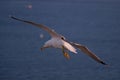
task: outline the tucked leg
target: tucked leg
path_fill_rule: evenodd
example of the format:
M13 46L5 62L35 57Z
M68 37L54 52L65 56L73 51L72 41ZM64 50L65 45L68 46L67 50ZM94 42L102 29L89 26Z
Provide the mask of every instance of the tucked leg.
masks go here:
M69 60L70 59L70 55L66 52L64 47L62 47L63 56L67 59Z

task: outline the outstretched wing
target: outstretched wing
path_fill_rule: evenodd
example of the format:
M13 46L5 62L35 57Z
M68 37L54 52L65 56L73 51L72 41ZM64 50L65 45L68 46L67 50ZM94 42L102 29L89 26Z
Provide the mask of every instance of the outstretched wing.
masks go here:
M21 19L11 16L11 18L16 20L30 24L40 28L46 31L53 37L58 37L60 35L58 34L53 30L42 24L39 24L34 22Z
M97 56L86 47L82 45L76 43L70 42L70 44L79 49L92 58L98 62L104 65L108 65L104 62Z

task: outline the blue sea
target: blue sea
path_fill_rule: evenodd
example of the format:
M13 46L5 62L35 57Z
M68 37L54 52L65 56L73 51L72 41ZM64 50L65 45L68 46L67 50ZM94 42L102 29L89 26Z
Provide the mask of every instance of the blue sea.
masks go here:
M120 24L120 0L0 0L0 80L120 80ZM26 24L12 19L8 16L13 16L27 20L28 20L43 24L53 29L57 32L65 36L69 40L79 43L88 47L92 51L110 66L105 66L96 62L81 51L77 50L78 54L74 54L70 52L71 60L66 60L63 55L61 50L52 48L46 49L44 51L40 51L40 47L49 39L50 39L50 35L46 32L38 28L28 24ZM40 39L40 34L42 36Z

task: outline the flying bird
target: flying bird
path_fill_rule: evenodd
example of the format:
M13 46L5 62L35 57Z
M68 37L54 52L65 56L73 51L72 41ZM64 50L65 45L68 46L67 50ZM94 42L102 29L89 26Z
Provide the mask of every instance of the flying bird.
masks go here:
M21 19L11 16L12 19L27 23L33 25L42 29L46 31L50 34L51 38L51 39L46 42L45 43L40 49L43 50L46 48L50 48L51 47L56 48L60 48L61 49L63 54L66 59L70 59L70 54L69 56L68 51L73 52L71 53L77 54L76 48L80 50L85 53L85 54L89 56L93 59L99 63L103 64L104 65L108 65L106 63L97 56L85 46L80 44L69 41L63 36L59 34L52 29L51 29L48 27L42 24L40 24L30 21Z

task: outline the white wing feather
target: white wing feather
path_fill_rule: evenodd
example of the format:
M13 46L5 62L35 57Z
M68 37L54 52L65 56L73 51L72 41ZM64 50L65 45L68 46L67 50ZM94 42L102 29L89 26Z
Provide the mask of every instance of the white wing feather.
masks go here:
M63 46L70 51L74 53L77 53L76 50L72 45L65 41L63 41Z

